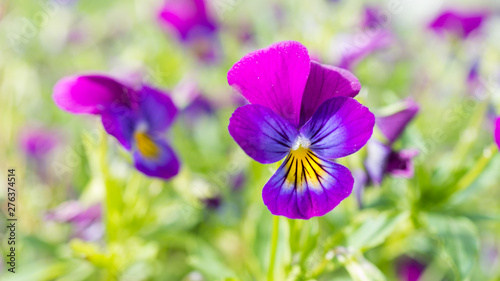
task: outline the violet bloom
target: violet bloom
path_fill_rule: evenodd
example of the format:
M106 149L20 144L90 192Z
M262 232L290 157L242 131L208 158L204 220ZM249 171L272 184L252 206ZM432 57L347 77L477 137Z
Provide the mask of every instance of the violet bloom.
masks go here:
M404 109L394 114L376 118L376 124L386 139L386 142L380 142L376 140L371 140L368 144L368 155L365 164L370 180L376 184L380 185L386 173L396 177L407 178L413 177L414 171L412 159L419 154L417 149L406 149L399 151L395 151L392 147L396 139L397 141L408 124L415 116L418 112L419 108L417 104L411 100L407 100Z
M481 83L479 71L480 67L479 60L476 60L472 65L470 69L469 70L466 80L467 87L470 94L478 94L483 90L482 83Z
M414 259L408 257L404 257L406 258L402 258L398 263L398 266L397 270L398 272L399 280L404 281L418 281L423 273L426 267L425 265L418 261Z
M36 128L32 128L23 130L20 135L20 147L27 157L30 163L34 163L34 168L41 179L46 180L48 179L47 165L46 165L48 158L50 154L55 148L59 144L58 136L56 133L48 129Z
M161 26L169 33L177 38L180 42L193 50L199 58L205 61L214 61L217 57L217 51L219 43L216 32L218 28L214 20L210 17L205 0L167 0L161 9L158 15L158 20Z
M202 199L202 201L206 208L210 210L218 210L222 203L222 199L221 195L214 195L216 196L207 197Z
M392 45L396 39L393 34L389 29L384 26L385 23L380 11L377 8L368 6L369 7L365 7L363 17L361 23L361 27L362 29L360 33L352 36L351 40L352 42L352 46L344 51L339 63L339 67L347 69L353 69L357 64L368 56L377 51L385 49Z
M199 121L215 114L215 109L210 100L209 100L200 94L187 106L183 109L181 113L184 120L188 128L193 129L197 126L195 126Z
M302 44L292 41L284 41L250 53L245 56L228 71L228 83L245 97L251 104L240 107L232 114L228 128L232 137L247 154L255 160L264 164L273 163L287 157L264 187L262 195L265 204L272 214L302 219L325 215L350 195L353 185L352 175L347 168L336 163L332 159L347 156L361 149L372 135L374 124L374 116L369 110L354 99L361 87L356 77L346 70L311 61L307 50Z
M366 29L370 29L373 30L382 27L382 23L383 19L381 16L381 13L378 8L371 6L367 6L364 8L364 12L361 24L362 28Z
M495 140L500 150L500 117L498 117L495 123Z
M42 160L44 158L55 148L58 142L57 136L51 130L37 129L28 129L22 132L20 136L20 144L21 148L27 156L36 161Z
M62 79L55 85L53 98L58 107L68 112L78 114L89 114L100 115L105 130L119 141L123 147L132 152L135 166L141 172L149 176L168 179L178 174L180 164L173 150L164 139L163 135L171 125L177 113L177 109L170 98L163 92L146 85L141 85L137 88L133 88L107 76L99 75L82 75L80 76L69 76Z
M439 35L442 35L446 33L453 35L459 38L465 39L471 35L472 33L480 28L484 22L487 16L487 12L463 12L448 10L441 13L429 24L429 28Z
M87 208L77 201L69 201L60 205L46 214L46 219L59 222L72 224L73 228L73 232L72 237L88 241L95 241L101 239L104 234L104 226L102 220L101 204L95 204Z

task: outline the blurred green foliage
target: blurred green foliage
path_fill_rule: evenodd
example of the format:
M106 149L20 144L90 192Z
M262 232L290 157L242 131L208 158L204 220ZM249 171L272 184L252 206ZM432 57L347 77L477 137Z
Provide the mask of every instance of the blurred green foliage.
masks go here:
M0 3L0 72L1 168L15 167L18 174L18 269L15 275L6 271L7 265L3 261L1 280L22 280L266 280L270 260L272 216L262 202L261 189L272 174L274 166L252 162L231 139L227 131L228 119L236 106L227 101L235 98L226 81L226 71L247 52L283 40L297 40L304 44L317 59L326 64L335 64L345 34L355 33L365 3L352 1L312 1L308 2L274 1L216 0L212 5L221 27L220 38L224 56L218 65L204 65L158 27L155 14L162 1L153 0L93 1L9 1ZM492 133L487 127L487 113L492 107L499 111L498 81L491 80L489 74L499 70L500 42L497 17L486 28L486 35L477 41L453 42L437 38L424 29L425 22L441 8L436 2L400 1L401 11L390 16L387 26L398 35L398 45L364 59L353 71L363 86L359 99L376 113L410 95L421 107L421 112L395 146L399 148L417 148L421 152L415 163L415 177L411 179L386 178L381 186L366 188L363 208L359 208L353 195L326 216L305 221L280 218L274 280L398 280L398 260L407 256L426 265L421 280L500 280L500 191L499 186L500 154L492 142ZM182 172L168 183L148 178L133 169L130 157L115 140L105 134L96 118L70 115L58 109L51 99L52 87L62 76L84 72L119 72L141 68L150 83L172 91L182 79L195 80L205 95L219 104L217 112L200 120L192 129L180 120L168 136L182 161ZM87 204L103 202L105 235L101 242L89 242L71 237L71 226L46 220L45 213L71 198ZM48 162L49 179L42 180L19 147L19 133L30 125L54 129L61 133L60 143ZM466 89L465 80L470 66L475 59L481 60L480 74L488 84L488 99L477 99ZM359 167L366 152L362 151L340 161L351 169ZM212 210L203 204L203 198L221 196L221 207ZM253 39L247 43L237 39L243 26L251 27ZM474 6L499 10L496 1L477 1ZM240 174L246 178L241 189L234 190L233 179ZM4 259L8 250L5 234L0 247ZM386 10L391 1L370 1ZM6 205L6 192L0 192L2 211Z

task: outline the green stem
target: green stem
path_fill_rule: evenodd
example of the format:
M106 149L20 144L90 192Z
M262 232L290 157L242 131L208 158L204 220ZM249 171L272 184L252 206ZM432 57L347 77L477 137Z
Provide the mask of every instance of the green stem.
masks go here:
M485 169L491 160L495 155L495 150L497 149L495 144L491 144L489 147L485 148L480 159L476 162L475 166L458 181L454 188L447 193L443 198L441 202L434 206L439 206L443 204L452 200L453 196L459 192L471 186L479 177Z
M271 246L270 259L268 275L268 281L270 281L274 280L274 271L275 259L278 241L279 233L279 216L273 216L273 224L272 235Z
M496 146L494 143L487 148L483 152L481 158L477 161L475 166L463 177L460 180L457 184L456 189L455 187L455 192L461 191L461 190L465 189L475 182L481 174L495 154Z
M456 171L469 153L475 143L477 137L479 133L481 128L481 124L484 120L485 112L487 109L487 103L485 102L479 104L477 109L471 117L468 126L463 131L455 148L455 152L452 158L454 161L453 171Z

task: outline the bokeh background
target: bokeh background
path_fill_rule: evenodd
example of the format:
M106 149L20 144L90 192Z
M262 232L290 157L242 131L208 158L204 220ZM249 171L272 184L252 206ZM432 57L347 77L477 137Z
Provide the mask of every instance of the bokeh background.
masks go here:
M366 183L359 203L354 193L326 216L305 221L280 218L275 280L500 280L500 154L493 141L493 117L500 115L500 3L496 1L436 1L426 0L348 1L206 0L207 13L217 30L186 43L157 19L164 4L163 0L85 1L72 0L4 1L0 5L0 91L1 221L7 221L7 168L17 169L17 261L15 274L7 272L7 232L2 226L0 280L136 280L265 280L269 274L272 216L262 202L261 190L277 166L258 164L245 155L227 133L228 120L235 108L246 102L227 85L226 73L244 54L282 40L297 40L307 47L312 58L320 62L349 68L359 79L363 88L357 98L379 117L397 111L403 100L410 98L421 108L395 145L395 149L416 149L420 153L413 159L414 175L409 178L386 176L380 186ZM129 155L114 138L106 135L97 116L74 116L57 108L52 99L52 88L61 77L82 73L106 73L124 80L148 83L168 91L181 111L168 137L183 163L179 175L168 181L149 178L134 169ZM438 34L427 26L445 9L488 14L472 36ZM353 171L362 168L368 152L364 149L339 161ZM367 8L378 14L375 28L366 25Z

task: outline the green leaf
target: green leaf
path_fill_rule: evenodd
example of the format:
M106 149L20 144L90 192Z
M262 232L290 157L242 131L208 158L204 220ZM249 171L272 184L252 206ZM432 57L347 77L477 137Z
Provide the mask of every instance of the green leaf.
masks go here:
M468 219L461 217L452 217L434 214L427 215L428 230L437 237L440 246L445 256L451 264L457 280L465 280L470 274L477 260L479 249L479 242L478 233L475 225Z
M390 211L374 216L366 217L362 223L355 228L352 232L347 234L347 246L357 249L367 249L375 247L384 242L387 237L392 233L399 224L401 222L405 220L409 217L409 212L404 212L400 213L395 211Z
M193 249L192 253L188 259L188 263L193 267L201 272L206 276L210 277L209 280L218 280L221 278L232 278L237 275L235 273L227 264L223 262L222 256L212 247L208 244L202 241L198 241L197 245Z
M340 263L344 265L345 268L351 277L353 281L383 281L387 280L383 273L372 263L366 259L361 253L357 252L353 252L352 250L341 247L335 249L335 254Z

